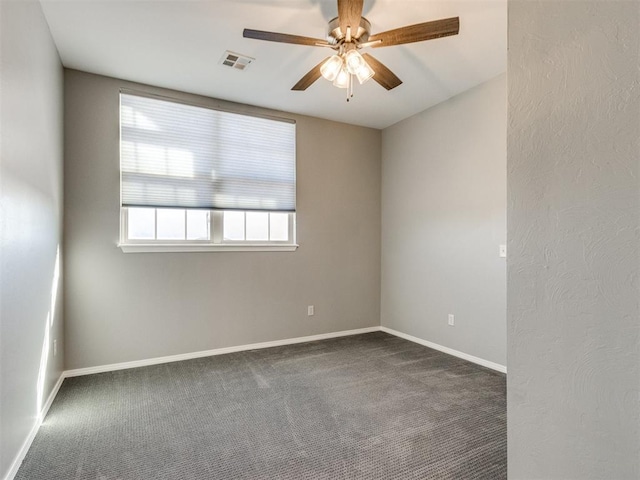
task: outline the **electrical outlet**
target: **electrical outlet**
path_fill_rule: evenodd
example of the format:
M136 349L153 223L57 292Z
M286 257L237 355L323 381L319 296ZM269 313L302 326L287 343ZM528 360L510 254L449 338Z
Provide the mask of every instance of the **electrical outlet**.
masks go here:
M454 315L452 314L448 314L448 325L450 326L454 326Z
M313 305L309 305L308 307L308 311L307 312L308 316L314 316L314 307Z
M57 339L54 339L53 342L53 352L54 358L57 354Z

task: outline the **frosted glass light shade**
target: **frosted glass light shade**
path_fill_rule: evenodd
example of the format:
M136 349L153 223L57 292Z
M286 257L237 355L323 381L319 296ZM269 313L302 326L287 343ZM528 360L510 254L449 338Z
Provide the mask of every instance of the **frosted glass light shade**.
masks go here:
M339 88L348 88L349 84L350 75L344 66L340 71L337 76L333 82L333 85Z
M345 62L347 70L350 74L356 74L357 72L365 62L363 58L358 51L354 50L349 50L345 55Z
M326 79L330 81L334 81L340 72L343 65L342 59L337 55L333 55L327 59L327 60L320 68L321 75Z
M363 58L362 64L355 73L356 77L357 77L360 84L364 83L369 79L374 76L375 72L368 64Z

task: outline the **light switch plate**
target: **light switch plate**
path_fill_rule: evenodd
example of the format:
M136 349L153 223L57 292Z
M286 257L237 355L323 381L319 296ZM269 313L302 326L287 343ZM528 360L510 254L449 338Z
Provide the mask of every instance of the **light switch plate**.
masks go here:
M499 257L504 258L506 258L507 254L507 250L506 245L499 245Z

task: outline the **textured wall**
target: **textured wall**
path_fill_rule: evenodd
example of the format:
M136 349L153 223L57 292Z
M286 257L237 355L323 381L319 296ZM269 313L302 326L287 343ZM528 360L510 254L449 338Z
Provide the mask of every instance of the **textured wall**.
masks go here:
M62 240L62 181L63 71L39 2L38 1L0 1L0 294L0 479L6 474L35 423L43 403L49 395L62 370L63 362L63 327L61 293L61 277L55 275L57 250ZM52 345L55 338L58 342L58 353L54 358Z
M639 352L640 189L638 180L640 152L640 1L582 2L512 0L509 5L508 236L508 439L510 479L636 479L640 477L639 418L640 357Z
M65 195L66 309L67 369L78 368L379 325L380 253L380 131L295 115L279 114L297 120L297 239L300 246L296 252L122 253L116 246L119 233L119 87L130 87L158 93L162 90L68 69L65 73ZM191 98L204 104L259 111L250 107L173 92L163 92L171 96ZM306 316L309 304L315 305L315 316Z
M501 76L384 130L383 134L382 255L381 319L384 326L506 366L506 271L504 258L499 258L498 248L506 239L506 75ZM447 326L448 313L455 314L456 327Z

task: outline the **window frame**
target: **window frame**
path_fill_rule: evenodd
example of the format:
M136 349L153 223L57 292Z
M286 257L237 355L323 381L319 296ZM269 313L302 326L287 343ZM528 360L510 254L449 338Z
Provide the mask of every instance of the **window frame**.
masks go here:
M229 210L203 209L209 213L209 240L184 240L128 239L128 208L151 208L155 210L155 227L157 236L157 210L165 207L128 207L122 205L122 170L119 163L120 181L120 233L117 245L124 253L165 252L204 252L227 251L295 251L298 247L296 240L296 211L279 211L259 210L264 213L278 213L287 214L289 219L288 241L271 241L223 240L223 218L224 212ZM132 89L121 88L119 93L155 99L217 111L242 115L295 124L295 120L257 113L238 110L227 109L186 100ZM119 159L121 154L121 118L119 118ZM255 210L237 210L245 213L245 236L246 234L246 213ZM175 207L179 209L187 211L196 209L185 207ZM294 172L297 167L297 161L294 157Z

